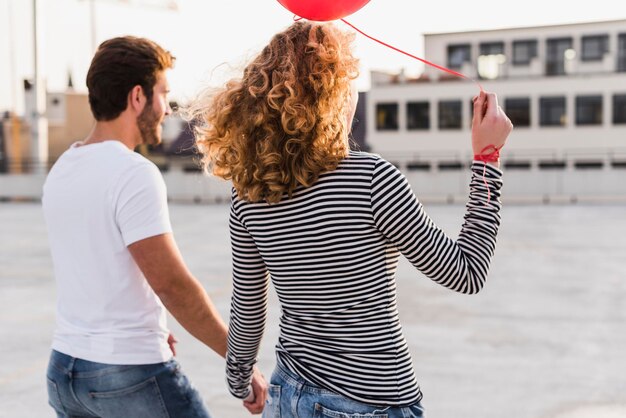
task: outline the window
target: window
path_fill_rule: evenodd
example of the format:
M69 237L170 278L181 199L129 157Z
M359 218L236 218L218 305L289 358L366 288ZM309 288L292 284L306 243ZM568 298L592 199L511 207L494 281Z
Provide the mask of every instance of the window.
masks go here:
M439 102L439 129L445 130L446 129L461 129L462 119L462 103L459 99L454 101L443 101Z
M601 95L594 95L592 96L580 96L576 97L576 125L601 125L603 117L603 99Z
M513 42L513 65L519 66L528 65L530 64L531 60L537 56L537 40L521 40Z
M566 97L549 97L549 98L540 98L540 126L566 126Z
M470 99L469 102L469 110L470 108L469 114L469 118L468 116L469 121L468 125L470 129L471 129L473 125L474 111L474 103L473 99ZM482 109L485 110L486 108Z
M529 127L531 118L530 113L530 98L507 98L505 101L505 112L515 127Z
M429 171L432 165L428 162L420 161L415 161L413 162L409 162L407 165L407 169L410 171Z
M480 54L477 63L478 75L483 79L496 79L500 76L502 64L506 63L506 58L504 54L504 42L491 42L489 43L480 43Z
M407 105L407 130L426 130L430 129L430 102L409 102Z
M481 43L480 46L480 55L495 55L504 54L504 43L502 42L491 42L487 43Z
M626 72L626 33L619 35L618 40L618 60L617 71L622 72Z
M604 55L608 50L608 35L599 35L595 36L582 36L582 61L598 61L604 59Z
M538 163L538 165L539 169L544 170L561 170L565 169L567 165L565 161L561 160L543 160Z
M438 163L438 169L441 171L445 171L462 170L464 166L462 162L456 161L444 161Z
M613 124L626 124L626 94L621 95L613 95Z
M376 129L380 131L381 130L398 130L398 103L381 103L377 104L376 111Z
M462 44L458 45L448 45L448 59L447 64L449 69L461 69L463 63L467 62L471 62L471 44Z
M530 170L532 166L530 161L522 161L508 160L504 162L504 166L506 169L519 170Z
M580 161L576 161L574 164L574 169L585 170L591 170L602 169L604 166L604 162L600 160L584 160Z
M562 75L566 74L566 61L574 58L575 54L572 48L572 38L560 38L556 39L547 39L547 52L546 71L546 75Z

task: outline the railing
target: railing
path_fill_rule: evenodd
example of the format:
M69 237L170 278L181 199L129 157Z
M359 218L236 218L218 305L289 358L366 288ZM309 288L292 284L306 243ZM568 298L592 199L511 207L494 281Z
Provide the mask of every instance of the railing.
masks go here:
M501 162L505 172L503 198L505 202L543 203L552 202L626 202L626 149L614 149L603 152L585 152L576 150L550 151L533 150L508 152ZM463 152L439 152L389 155L385 155L386 159L393 163L403 171L419 198L424 202L465 203L468 194L470 154ZM164 179L168 189L168 200L175 202L204 203L224 203L230 201L231 183L205 175L196 169L197 165L192 159L169 159L162 165ZM0 174L0 201L25 200L39 201L46 174L21 172L17 174Z
M25 174L41 172L47 172L50 167L50 163L42 163L38 161L27 160L17 161L13 161L4 159L0 159L0 174Z

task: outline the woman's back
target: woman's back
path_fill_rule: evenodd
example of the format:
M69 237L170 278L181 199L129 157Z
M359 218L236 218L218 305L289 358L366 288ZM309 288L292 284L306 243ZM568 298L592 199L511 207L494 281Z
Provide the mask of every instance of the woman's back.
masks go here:
M233 288L227 358L227 378L231 394L246 399L266 320L267 294L271 275L282 306L281 329L277 350L279 365L272 378L272 405L267 414L280 410L288 416L298 416L293 405L308 405L299 416L308 416L326 396L331 404L351 402L326 416L371 415L381 405L385 416L421 416L421 393L415 379L410 356L398 319L394 276L400 253L424 274L444 286L463 293L476 293L482 288L489 269L499 223L501 176L498 151L513 127L497 103L496 95L483 92L474 100L472 146L475 155L465 222L457 240L449 239L427 216L402 174L392 165L378 156L349 151L349 132L358 99L354 81L358 74L358 62L351 50L352 34L343 32L331 23L299 21L274 36L260 54L248 64L241 79L232 79L218 93L208 92L191 113L200 121L196 128L196 143L206 170L234 183L230 220L233 256ZM314 396L302 397L303 390Z
M262 332L266 305L267 277L269 272L281 304L280 335L277 347L278 362L284 367L314 384L362 402L390 405L412 405L422 398L414 375L410 354L400 326L396 303L395 272L401 250L410 261L446 286L465 292L478 291L485 277L475 271L487 271L489 255L493 250L498 222L497 201L477 209L479 218L487 219L491 233L473 238L465 237L467 246L484 248L485 256L474 262L467 261L463 249L463 232L458 244L447 238L426 216L403 176L389 163L374 154L352 152L335 170L322 174L312 187L296 189L291 199L285 198L276 204L252 203L233 197L231 216L234 281L230 342L236 346L229 353L239 357L255 352ZM242 361L232 358L228 360L230 370ZM469 229L475 228L470 217Z

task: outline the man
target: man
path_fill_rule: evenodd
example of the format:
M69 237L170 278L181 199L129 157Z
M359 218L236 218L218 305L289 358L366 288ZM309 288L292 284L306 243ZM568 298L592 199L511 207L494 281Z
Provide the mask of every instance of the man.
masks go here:
M87 139L71 146L59 159L50 172L44 186L43 205L58 288L57 322L47 376L49 402L60 417L127 417L131 418L180 417L188 418L209 416L198 393L190 384L173 357L174 339L166 327L166 308L193 335L223 357L226 353L227 328L203 288L186 267L172 234L163 179L155 165L132 150L140 144L159 144L161 134L161 121L172 112L167 101L168 87L165 71L173 67L174 57L154 42L136 37L120 37L103 42L93 59L87 77L90 105L97 124ZM244 405L251 413L261 413L265 401L267 384L256 370L250 395Z

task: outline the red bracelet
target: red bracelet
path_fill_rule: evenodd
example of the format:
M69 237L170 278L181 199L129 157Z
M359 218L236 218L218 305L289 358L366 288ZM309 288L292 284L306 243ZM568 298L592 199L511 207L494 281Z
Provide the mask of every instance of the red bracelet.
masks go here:
M487 163L492 162L498 162L500 157L499 150L502 147L498 148L493 145L489 145L482 149L480 153L474 155L474 160L475 160ZM491 192L488 184L486 178L486 164L483 171L483 182L487 191L487 203L485 203L485 207L490 203L491 197Z
M481 161L486 163L491 162L498 162L500 158L499 148L498 148L493 145L488 145L478 154L474 154L474 160Z

